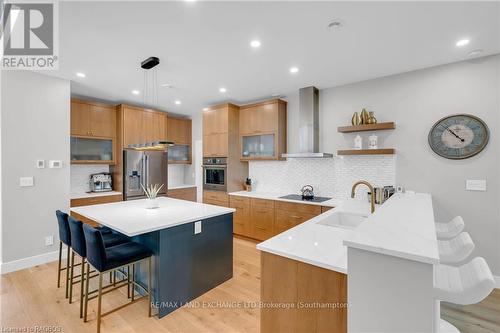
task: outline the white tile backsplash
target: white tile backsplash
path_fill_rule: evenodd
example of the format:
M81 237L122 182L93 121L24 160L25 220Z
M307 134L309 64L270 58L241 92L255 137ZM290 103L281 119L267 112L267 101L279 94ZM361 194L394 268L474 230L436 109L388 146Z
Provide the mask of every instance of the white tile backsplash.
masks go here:
M105 172L109 172L109 165L101 165L97 164L93 165L86 165L72 164L70 167L70 185L71 193L82 193L86 192L90 190L89 183L89 178L91 174Z
M187 167L185 165L181 164L169 164L168 167L168 186L170 187L184 185L185 183L185 175Z
M352 184L356 181L361 179L366 180L375 186L395 185L396 173L396 157L391 155L383 155L379 156L349 156L321 159L296 158L283 161L249 161L249 175L253 182L254 191L288 193L299 193L302 186L308 184L313 186L317 196L330 196L341 199L349 198ZM365 187L359 187L356 197L365 201L367 191Z

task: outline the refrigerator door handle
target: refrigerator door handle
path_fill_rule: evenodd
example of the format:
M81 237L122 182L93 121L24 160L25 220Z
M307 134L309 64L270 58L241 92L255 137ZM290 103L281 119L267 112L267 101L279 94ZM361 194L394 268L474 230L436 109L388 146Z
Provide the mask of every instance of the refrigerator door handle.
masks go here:
M146 153L145 155L146 171L146 183L148 186L152 184L150 184L149 173L150 169L148 168L150 167L149 164L149 157Z
M147 184L146 181L147 172L146 165L146 157L147 156L143 155L141 161L142 174L141 177L141 184L145 189Z

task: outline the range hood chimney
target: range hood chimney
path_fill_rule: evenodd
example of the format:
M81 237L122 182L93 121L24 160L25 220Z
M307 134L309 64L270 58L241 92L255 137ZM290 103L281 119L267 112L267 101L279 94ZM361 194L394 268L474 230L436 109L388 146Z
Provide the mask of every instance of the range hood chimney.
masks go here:
M282 157L287 158L329 158L333 157L333 154L319 152L319 90L313 86L299 89L299 152L283 154Z

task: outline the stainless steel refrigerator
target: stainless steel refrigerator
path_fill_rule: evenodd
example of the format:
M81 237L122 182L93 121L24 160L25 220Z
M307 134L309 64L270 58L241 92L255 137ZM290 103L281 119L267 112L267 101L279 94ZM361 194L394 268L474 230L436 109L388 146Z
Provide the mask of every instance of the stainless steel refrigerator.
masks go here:
M124 192L124 200L130 200L146 198L142 186L146 187L147 185L154 184L164 184L158 195L166 195L167 191L168 167L168 157L166 151L142 151L131 149L125 149L123 153L124 169L123 178Z

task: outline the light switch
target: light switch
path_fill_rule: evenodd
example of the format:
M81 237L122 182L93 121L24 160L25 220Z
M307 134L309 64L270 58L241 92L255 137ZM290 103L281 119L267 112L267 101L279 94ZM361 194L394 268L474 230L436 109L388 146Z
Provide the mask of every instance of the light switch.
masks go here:
M486 180L466 180L466 190L473 191L486 191L487 189Z
M34 186L34 178L32 177L20 177L20 187L29 187Z
M194 234L198 234L202 232L202 228L201 221L197 221L196 223L195 221L194 228Z
M62 168L62 161L58 160L50 160L49 163L49 168Z
M45 239L45 246L49 246L53 245L54 242L53 237L51 234L50 236L46 236Z
M42 169L45 168L45 161L43 160L36 160L36 168Z

